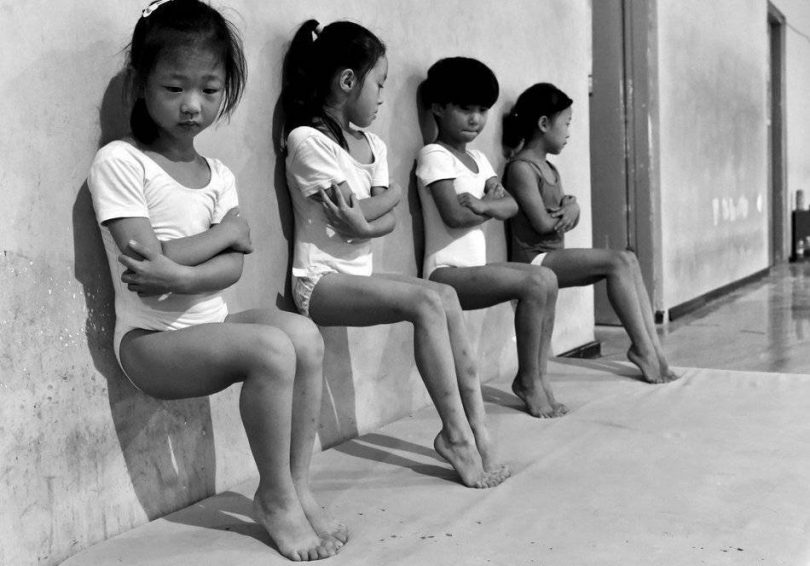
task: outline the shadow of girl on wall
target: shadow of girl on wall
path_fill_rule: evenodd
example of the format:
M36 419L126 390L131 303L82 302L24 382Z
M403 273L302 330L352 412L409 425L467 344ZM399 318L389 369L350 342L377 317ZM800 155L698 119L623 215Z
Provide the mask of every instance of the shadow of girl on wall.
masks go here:
M135 495L150 521L213 494L216 486L216 465L210 402L207 397L174 401L161 401L138 392L124 376L113 353L114 309L114 294L108 264L86 181L80 188L73 206L72 217L74 240L74 276L82 284L87 313L85 330L88 347L95 367L106 380L111 416ZM110 81L102 99L99 113L100 131L99 147L128 135L128 111L123 98L124 75L122 71Z

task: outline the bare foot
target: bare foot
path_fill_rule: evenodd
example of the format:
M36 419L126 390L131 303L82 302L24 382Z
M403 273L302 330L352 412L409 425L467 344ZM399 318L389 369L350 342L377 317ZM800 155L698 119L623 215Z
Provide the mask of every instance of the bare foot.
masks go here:
M439 454L450 463L453 468L458 472L464 485L468 487L481 488L493 487L502 481L492 477L484 471L480 455L474 443L453 443L445 437L443 430L434 438L434 447Z
M666 361L659 361L661 369L661 375L664 382L669 382L674 381L680 378L681 376L675 373L668 365Z
M560 417L568 413L568 408L564 405L555 401L549 387L543 386L539 388L535 386L528 388L523 385L519 377L517 377L513 380L512 387L513 393L525 403L528 413L537 418L551 418Z
M633 344L627 351L627 358L641 370L643 379L649 383L658 384L663 383L670 380L664 378L662 374L661 369L657 361L653 361L650 357L643 357L637 350Z
M338 549L348 542L349 538L348 528L343 524L337 521L326 512L316 501L311 491L308 486L298 485L296 488L301 505L308 520L314 531L323 538L331 538L335 540Z
M481 458L484 471L490 478L495 480L500 483L511 476L511 469L505 464L500 462L497 456L496 444L491 439L488 428L484 425L472 426L473 434L476 441L476 446Z
M257 491L253 504L254 517L266 530L282 555L293 561L307 561L327 558L336 554L338 549L335 541L331 539L325 539L317 535L308 521L299 501L295 499L285 504L275 502L271 504L264 503Z

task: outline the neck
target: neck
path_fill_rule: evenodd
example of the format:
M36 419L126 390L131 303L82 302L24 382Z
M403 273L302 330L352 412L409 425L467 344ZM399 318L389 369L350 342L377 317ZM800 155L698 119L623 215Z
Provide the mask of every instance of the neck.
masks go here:
M440 144L451 150L455 151L462 154L466 153L466 149L467 143L462 141L454 140L450 139L440 131L436 139L436 143Z
M332 104L328 103L323 106L324 113L332 119L345 131L351 131L350 122L346 114L344 105L340 104Z
M519 153L528 154L541 162L545 161L547 157L547 151L544 143L542 139L537 137L535 137L525 143Z
M171 161L184 162L194 161L198 156L192 139L186 140L168 139L159 136L156 140L149 145L148 149L162 155Z

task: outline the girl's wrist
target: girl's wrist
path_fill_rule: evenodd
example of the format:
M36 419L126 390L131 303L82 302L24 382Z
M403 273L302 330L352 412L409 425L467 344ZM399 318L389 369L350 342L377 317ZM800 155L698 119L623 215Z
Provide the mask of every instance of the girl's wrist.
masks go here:
M178 265L177 268L177 272L174 278L174 281L171 286L170 292L181 294L192 294L195 286L197 272L193 267Z

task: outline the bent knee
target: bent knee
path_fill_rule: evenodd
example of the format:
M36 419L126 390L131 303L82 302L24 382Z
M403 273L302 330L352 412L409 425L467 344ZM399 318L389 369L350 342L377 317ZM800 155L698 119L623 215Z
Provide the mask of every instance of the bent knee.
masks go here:
M540 267L527 274L524 280L524 292L536 297L542 297L547 299L556 297L558 286L557 278L553 271L547 268Z
M291 379L295 376L296 352L292 340L285 332L275 327L262 325L256 325L244 346L245 354L245 361L250 371L269 375L276 379Z
M445 312L461 312L461 307L457 291L452 286L445 284L437 284L435 289L440 299L442 307Z
M638 260L634 252L627 250L623 250L621 251L617 251L613 256L612 267L618 271L622 271L639 270L639 265Z
M413 317L415 321L429 321L433 319L444 319L447 306L446 301L454 301L444 289L445 287L454 293L453 289L446 285L438 284L428 287L423 287L417 290L413 302ZM454 300L456 305L458 304L457 296Z
M298 317L284 329L293 345L298 356L302 358L321 361L324 354L324 343L322 335L316 324L310 319L303 317Z

